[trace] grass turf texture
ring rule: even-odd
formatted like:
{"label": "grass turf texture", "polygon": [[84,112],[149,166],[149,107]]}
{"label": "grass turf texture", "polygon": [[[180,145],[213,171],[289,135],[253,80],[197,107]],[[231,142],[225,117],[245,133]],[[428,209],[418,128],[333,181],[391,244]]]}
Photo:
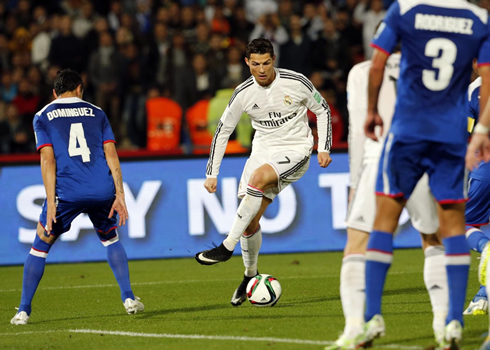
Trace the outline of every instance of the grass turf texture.
{"label": "grass turf texture", "polygon": [[[33,302],[33,310],[28,326],[9,325],[20,300],[22,277],[22,266],[0,267],[0,294],[2,302],[0,306],[0,349],[7,349],[227,349],[320,349],[337,338],[344,325],[339,293],[339,278],[342,255],[338,253],[305,253],[301,254],[266,255],[260,256],[260,271],[275,276],[281,283],[283,290],[282,298],[274,308],[256,308],[247,302],[236,309],[230,305],[231,295],[241,281],[243,270],[241,257],[234,257],[228,262],[211,266],[200,266],[192,259],[173,259],[129,262],[133,290],[146,306],[145,312],[137,315],[127,315],[120,299],[117,284],[107,263],[59,264],[48,265]],[[388,334],[375,342],[375,348],[408,349],[421,349],[434,344],[431,324],[432,318],[430,303],[422,278],[423,252],[419,250],[397,250],[387,280],[383,308]],[[488,316],[465,316],[465,329],[462,349],[478,349],[488,328]],[[231,338],[196,339],[143,337],[103,333],[77,333],[73,330],[95,330],[176,335],[201,335]],[[478,289],[477,274],[478,261],[474,253],[466,301],[471,299]],[[308,340],[312,342],[300,343],[282,342],[278,339]],[[250,342],[251,338],[276,338]],[[241,340],[234,337],[247,337]]]}

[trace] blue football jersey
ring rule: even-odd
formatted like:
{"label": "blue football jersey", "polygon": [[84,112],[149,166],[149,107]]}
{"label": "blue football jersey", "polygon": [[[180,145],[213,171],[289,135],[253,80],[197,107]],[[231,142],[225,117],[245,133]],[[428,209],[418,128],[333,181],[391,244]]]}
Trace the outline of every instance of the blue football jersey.
{"label": "blue football jersey", "polygon": [[115,191],[113,179],[106,161],[103,145],[108,142],[115,142],[115,138],[105,113],[100,108],[75,97],[57,99],[47,105],[35,115],[33,123],[36,140],[36,146],[38,150],[46,146],[53,146],[56,163],[56,196],[65,201],[96,200],[106,200],[114,197]]}
{"label": "blue football jersey", "polygon": [[472,60],[477,57],[480,64],[490,64],[490,27],[488,21],[488,14],[486,10],[463,0],[401,0],[391,5],[373,40],[372,46],[388,53],[392,52],[397,44],[401,43],[402,54],[399,79],[397,84],[398,92],[394,116],[390,131],[396,135],[438,142],[465,144],[467,140],[466,120],[460,117],[467,114],[467,97],[466,93],[472,70]]}
{"label": "blue football jersey", "polygon": [[[472,83],[470,85],[468,89],[468,98],[469,102],[468,115],[468,132],[472,132],[475,125],[478,121],[480,110],[480,94],[481,78],[479,77]],[[490,163],[481,162],[478,168],[474,170],[470,173],[470,178],[481,180],[490,181]]]}

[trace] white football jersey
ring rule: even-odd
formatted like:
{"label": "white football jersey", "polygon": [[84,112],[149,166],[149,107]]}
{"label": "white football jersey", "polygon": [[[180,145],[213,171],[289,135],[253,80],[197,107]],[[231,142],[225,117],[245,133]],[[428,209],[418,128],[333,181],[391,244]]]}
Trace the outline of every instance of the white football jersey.
{"label": "white football jersey", "polygon": [[252,76],[236,88],[234,93],[218,124],[211,146],[206,172],[207,177],[217,177],[228,140],[244,111],[251,117],[252,127],[256,130],[252,146],[252,154],[262,149],[293,150],[304,153],[306,157],[310,155],[313,147],[313,138],[311,130],[308,124],[307,110],[310,110],[317,115],[317,123],[319,140],[318,145],[318,152],[330,152],[331,142],[331,118],[330,109],[327,103],[309,80],[302,74],[287,69],[275,69],[276,79],[267,87],[260,86]]}
{"label": "white football jersey", "polygon": [[368,95],[368,86],[369,72],[371,65],[371,60],[362,62],[354,66],[349,73],[347,83],[349,122],[349,135],[348,139],[350,174],[350,187],[355,188],[358,181],[363,162],[378,162],[381,154],[385,136],[388,134],[390,128],[395,106],[396,98],[396,84],[399,76],[400,54],[392,54],[388,59],[385,68],[383,82],[380,90],[378,104],[378,111],[383,121],[383,133],[377,142],[366,137],[364,131],[364,125],[367,117]]}

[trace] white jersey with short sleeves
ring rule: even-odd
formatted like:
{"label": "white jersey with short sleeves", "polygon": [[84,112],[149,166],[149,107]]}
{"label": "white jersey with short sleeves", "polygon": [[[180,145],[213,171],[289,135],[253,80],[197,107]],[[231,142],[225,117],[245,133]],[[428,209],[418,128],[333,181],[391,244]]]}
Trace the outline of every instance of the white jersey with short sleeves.
{"label": "white jersey with short sleeves", "polygon": [[383,82],[379,94],[378,110],[383,122],[383,136],[376,142],[366,137],[364,131],[364,126],[367,115],[367,95],[369,72],[372,62],[368,61],[362,62],[354,66],[349,73],[347,83],[349,122],[349,135],[348,139],[349,149],[350,181],[350,187],[355,189],[357,184],[363,163],[370,162],[378,162],[381,154],[385,136],[389,131],[394,111],[396,99],[396,83],[399,76],[400,54],[392,54],[388,59],[385,68]]}
{"label": "white jersey with short sleeves", "polygon": [[234,93],[218,124],[211,146],[206,172],[206,177],[217,177],[228,140],[244,111],[251,117],[252,127],[256,130],[252,146],[252,155],[262,149],[282,151],[287,150],[294,150],[302,153],[306,156],[310,156],[313,146],[313,138],[311,130],[308,124],[307,110],[310,110],[317,115],[317,123],[319,140],[318,145],[318,152],[330,152],[331,142],[331,118],[330,109],[327,103],[309,80],[302,74],[287,69],[275,69],[276,76],[273,82],[267,87],[260,86],[252,76],[236,88]]}

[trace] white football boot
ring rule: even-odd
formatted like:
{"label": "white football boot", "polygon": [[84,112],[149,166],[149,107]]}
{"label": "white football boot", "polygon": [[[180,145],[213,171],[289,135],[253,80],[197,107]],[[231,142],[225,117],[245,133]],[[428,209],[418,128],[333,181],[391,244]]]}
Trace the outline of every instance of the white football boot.
{"label": "white football boot", "polygon": [[343,334],[336,340],[334,344],[331,345],[326,347],[325,350],[355,350],[357,345],[357,340],[362,334],[362,332],[357,335],[358,336],[350,337]]}
{"label": "white football boot", "polygon": [[363,334],[356,339],[357,348],[363,348],[372,347],[372,343],[374,339],[381,337],[385,335],[385,324],[382,315],[377,314],[372,317],[372,319],[365,323]]}
{"label": "white football boot", "polygon": [[471,301],[467,308],[463,313],[463,315],[484,315],[488,313],[488,302],[486,298],[481,298],[475,302]]}
{"label": "white football boot", "polygon": [[437,350],[459,350],[459,344],[462,339],[463,328],[458,320],[452,320],[445,328],[445,333],[443,343],[441,343]]}
{"label": "white football boot", "polygon": [[136,314],[136,313],[144,311],[144,304],[139,301],[141,299],[135,295],[135,299],[127,298],[124,303],[124,306],[128,314]]}
{"label": "white football boot", "polygon": [[29,317],[25,311],[20,311],[22,312],[18,312],[11,320],[10,323],[13,325],[24,325],[28,323],[28,321]]}

